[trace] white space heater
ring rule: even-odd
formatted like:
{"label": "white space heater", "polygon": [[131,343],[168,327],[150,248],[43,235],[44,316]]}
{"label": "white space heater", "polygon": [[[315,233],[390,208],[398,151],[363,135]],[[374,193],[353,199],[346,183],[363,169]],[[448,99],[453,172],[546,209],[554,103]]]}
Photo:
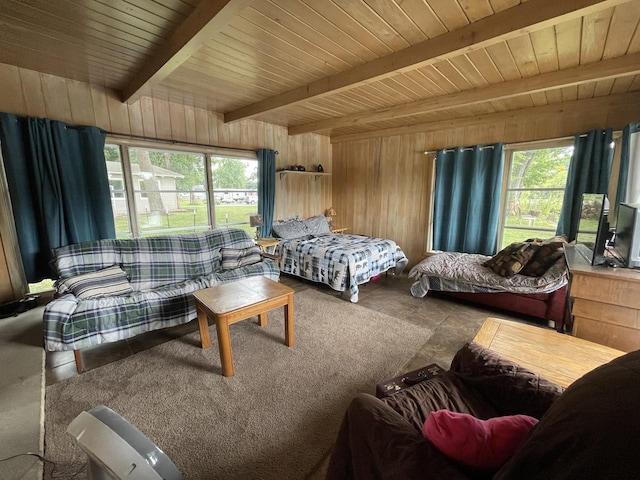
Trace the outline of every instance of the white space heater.
{"label": "white space heater", "polygon": [[78,415],[70,424],[67,429],[67,433],[73,437],[79,446],[88,455],[87,466],[87,479],[94,480],[180,480],[183,476],[168,456],[134,426],[125,419],[107,407],[100,405]]}

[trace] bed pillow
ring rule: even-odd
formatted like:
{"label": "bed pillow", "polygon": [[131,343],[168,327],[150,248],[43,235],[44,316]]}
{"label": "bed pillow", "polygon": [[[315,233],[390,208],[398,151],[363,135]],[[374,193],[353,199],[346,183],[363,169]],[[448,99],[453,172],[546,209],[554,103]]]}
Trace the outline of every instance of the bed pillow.
{"label": "bed pillow", "polygon": [[272,231],[275,236],[280,238],[287,239],[291,239],[305,236],[308,234],[306,228],[305,223],[301,220],[296,218],[281,222],[277,222],[272,225]]}
{"label": "bed pillow", "polygon": [[506,277],[510,277],[520,272],[524,267],[533,257],[539,249],[540,245],[534,242],[515,242],[506,247],[490,259],[482,264],[487,267],[497,274]]}
{"label": "bed pillow", "polygon": [[104,296],[108,296],[125,295],[133,291],[126,274],[119,265],[115,265],[104,269],[72,277],[67,279],[60,283],[58,290],[60,293],[70,291],[75,296],[82,299]]}
{"label": "bed pillow", "polygon": [[326,217],[320,215],[312,217],[305,220],[304,223],[308,234],[318,235],[331,233],[331,231],[328,223]]}
{"label": "bed pillow", "polygon": [[525,415],[517,415],[497,417],[486,420],[481,420],[465,413],[454,412],[447,410],[438,410],[429,414],[423,426],[423,435],[444,455],[467,466],[480,469],[496,469],[503,465],[517,450],[532,427],[538,423],[538,419]]}
{"label": "bed pillow", "polygon": [[222,270],[231,270],[256,263],[260,262],[262,257],[260,248],[258,245],[243,249],[227,248],[221,248],[222,262]]}
{"label": "bed pillow", "polygon": [[543,241],[539,241],[540,247],[533,257],[523,268],[520,272],[520,274],[529,276],[540,277],[553,265],[561,258],[564,256],[564,252],[563,248],[567,241],[566,237],[561,236],[555,237]]}

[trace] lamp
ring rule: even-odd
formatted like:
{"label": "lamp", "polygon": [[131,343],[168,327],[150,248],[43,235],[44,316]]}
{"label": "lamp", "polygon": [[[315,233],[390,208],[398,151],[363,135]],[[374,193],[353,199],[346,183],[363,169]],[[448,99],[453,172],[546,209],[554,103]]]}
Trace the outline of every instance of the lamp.
{"label": "lamp", "polygon": [[337,216],[337,214],[336,210],[332,207],[326,210],[325,215],[327,219],[330,228],[333,227],[334,223],[334,219],[333,217]]}
{"label": "lamp", "polygon": [[250,226],[252,227],[256,227],[256,240],[258,240],[259,236],[259,227],[263,226],[263,220],[262,215],[258,214],[254,214],[256,215],[250,215]]}

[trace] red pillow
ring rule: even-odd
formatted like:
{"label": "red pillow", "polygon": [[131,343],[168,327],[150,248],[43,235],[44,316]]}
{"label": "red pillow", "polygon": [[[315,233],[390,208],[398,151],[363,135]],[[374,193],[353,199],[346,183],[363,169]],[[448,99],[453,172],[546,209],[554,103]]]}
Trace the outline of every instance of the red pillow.
{"label": "red pillow", "polygon": [[454,412],[447,410],[441,410],[430,413],[423,426],[423,435],[442,453],[448,457],[471,467],[486,469],[499,467],[507,461],[515,452],[531,428],[537,424],[538,420],[526,415],[517,415],[497,417],[486,420],[480,420],[468,414]]}

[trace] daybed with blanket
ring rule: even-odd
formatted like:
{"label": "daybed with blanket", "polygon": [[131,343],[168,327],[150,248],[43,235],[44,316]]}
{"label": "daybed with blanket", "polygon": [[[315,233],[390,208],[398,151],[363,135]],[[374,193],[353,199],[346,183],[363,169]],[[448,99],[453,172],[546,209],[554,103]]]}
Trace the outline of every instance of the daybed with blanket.
{"label": "daybed with blanket", "polygon": [[142,333],[186,323],[197,317],[192,293],[200,289],[247,277],[263,275],[275,281],[279,280],[279,268],[271,258],[264,258],[248,233],[239,229],[219,229],[200,233],[128,239],[108,239],[65,246],[54,250],[52,264],[58,276],[56,298],[45,306],[44,327],[45,346],[47,350],[75,350],[78,370],[82,370],[78,350],[100,344],[129,338]]}
{"label": "daybed with blanket", "polygon": [[409,261],[399,246],[393,240],[358,235],[336,234],[331,232],[325,217],[317,216],[305,220],[296,218],[274,224],[272,228],[274,235],[282,240],[275,251],[280,258],[280,268],[282,272],[327,285],[333,289],[342,292],[348,290],[351,302],[358,302],[359,285],[366,283],[373,277],[391,269],[397,274],[401,273]]}
{"label": "daybed with blanket", "polygon": [[[439,480],[487,479],[500,480],[569,479],[605,479],[628,480],[639,478],[640,460],[637,452],[640,427],[640,351],[627,354],[586,374],[572,384],[563,393],[563,388],[477,344],[470,342],[457,353],[449,371],[405,389],[388,398],[380,399],[367,394],[359,394],[348,407],[338,434],[326,476],[327,480],[428,479]],[[455,417],[470,428],[453,428]],[[526,428],[515,430],[526,419]]]}
{"label": "daybed with blanket", "polygon": [[[558,331],[563,331],[566,312],[566,305],[568,274],[562,248],[555,245],[555,254],[550,255],[541,262],[531,255],[528,262],[521,261],[518,272],[514,274],[514,267],[505,267],[504,263],[490,267],[496,258],[505,257],[509,247],[493,257],[476,254],[449,252],[440,253],[429,257],[412,268],[409,275],[417,280],[411,285],[411,294],[415,297],[423,297],[431,290],[443,293],[449,296],[554,322]],[[529,270],[524,269],[530,261]],[[518,245],[526,243],[521,241]]]}

